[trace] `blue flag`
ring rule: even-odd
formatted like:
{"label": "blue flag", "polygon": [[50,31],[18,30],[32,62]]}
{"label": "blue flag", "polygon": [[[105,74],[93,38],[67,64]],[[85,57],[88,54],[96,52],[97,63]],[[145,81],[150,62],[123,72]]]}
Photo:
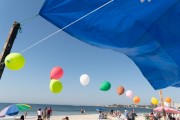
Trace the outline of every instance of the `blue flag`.
{"label": "blue flag", "polygon": [[[180,29],[180,0],[145,0],[144,2],[140,2],[140,0],[46,0],[39,13],[41,16],[53,24],[60,28],[62,28],[70,24],[71,26],[67,27],[64,31],[82,41],[95,46],[107,49],[111,49],[118,52],[126,54],[139,68],[144,76],[155,90],[165,88],[169,86],[180,87]],[[70,23],[77,21],[73,24]]]}

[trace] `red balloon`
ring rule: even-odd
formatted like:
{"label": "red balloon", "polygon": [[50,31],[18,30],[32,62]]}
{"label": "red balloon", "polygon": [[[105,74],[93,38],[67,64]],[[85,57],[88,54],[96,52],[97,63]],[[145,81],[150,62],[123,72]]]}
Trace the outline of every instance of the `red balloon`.
{"label": "red balloon", "polygon": [[62,77],[64,72],[63,73],[63,69],[57,66],[58,67],[54,67],[51,71],[50,74],[50,78],[53,79],[58,79]]}
{"label": "red balloon", "polygon": [[122,95],[123,94],[125,90],[124,87],[120,86],[117,88],[117,93],[118,95]]}

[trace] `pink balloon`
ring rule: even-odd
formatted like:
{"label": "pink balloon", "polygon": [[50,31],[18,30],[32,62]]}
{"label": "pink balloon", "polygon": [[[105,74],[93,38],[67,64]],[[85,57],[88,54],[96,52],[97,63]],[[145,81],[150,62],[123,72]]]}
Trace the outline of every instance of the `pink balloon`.
{"label": "pink balloon", "polygon": [[126,92],[126,96],[129,98],[131,98],[133,94],[131,90],[127,90]]}
{"label": "pink balloon", "polygon": [[53,79],[58,79],[62,77],[64,72],[63,73],[63,69],[57,66],[58,67],[54,67],[51,71],[50,74],[50,78]]}

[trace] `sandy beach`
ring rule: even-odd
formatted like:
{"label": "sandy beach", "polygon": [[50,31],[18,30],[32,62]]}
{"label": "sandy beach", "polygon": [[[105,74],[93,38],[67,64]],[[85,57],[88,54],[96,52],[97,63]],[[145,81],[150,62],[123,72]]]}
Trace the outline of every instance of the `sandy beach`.
{"label": "sandy beach", "polygon": [[[90,115],[72,115],[68,116],[70,119],[71,120],[99,120],[98,116],[100,115],[98,114],[92,114]],[[106,119],[103,120],[123,120],[123,117],[122,119],[117,117],[108,116],[108,118]],[[51,118],[54,118],[51,120],[58,120],[59,119],[60,120],[65,117],[67,116],[62,116],[58,117],[59,116],[55,116]],[[136,120],[144,120],[144,117],[143,116],[140,116],[136,117]]]}
{"label": "sandy beach", "polygon": [[[99,114],[91,114],[85,115],[87,114],[83,115],[71,115],[67,116],[69,117],[69,120],[99,120],[99,117],[98,119]],[[51,116],[51,119],[49,120],[63,120],[61,119],[67,117],[65,116],[62,115],[58,116]],[[107,119],[102,119],[105,120],[123,120],[123,119],[115,117],[110,116],[109,115]],[[29,116],[24,120],[37,120],[37,116]],[[138,116],[137,115],[136,120],[144,120],[144,117],[142,116]],[[0,120],[12,120],[15,118],[11,117],[13,118],[7,117],[9,118],[0,118]],[[21,116],[16,116],[16,119],[14,120],[19,120],[17,119]]]}

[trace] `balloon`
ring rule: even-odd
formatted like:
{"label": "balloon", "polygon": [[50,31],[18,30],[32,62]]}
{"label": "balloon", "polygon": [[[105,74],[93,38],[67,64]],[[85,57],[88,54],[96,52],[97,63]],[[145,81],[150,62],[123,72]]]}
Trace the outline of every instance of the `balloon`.
{"label": "balloon", "polygon": [[51,92],[56,94],[62,91],[63,87],[62,83],[60,81],[56,80],[51,80],[50,83],[49,88],[50,86],[50,90]]}
{"label": "balloon", "polygon": [[84,74],[80,76],[80,83],[84,86],[88,85],[88,84],[90,80],[89,76],[86,74]]}
{"label": "balloon", "polygon": [[131,98],[133,94],[131,90],[127,90],[126,92],[126,96],[129,98]]}
{"label": "balloon", "polygon": [[168,103],[171,103],[171,98],[170,97],[166,97],[165,101]]}
{"label": "balloon", "polygon": [[7,55],[5,59],[5,64],[8,69],[13,70],[18,70],[22,68],[25,64],[25,60],[23,56],[19,53],[12,53],[8,55]]}
{"label": "balloon", "polygon": [[62,77],[63,75],[63,69],[57,66],[58,67],[54,67],[51,71],[50,74],[50,78],[53,79],[58,79]]}
{"label": "balloon", "polygon": [[104,91],[108,91],[111,87],[111,86],[110,82],[106,81],[105,81],[101,83],[100,90]]}
{"label": "balloon", "polygon": [[154,97],[151,98],[151,102],[153,105],[157,105],[158,104],[158,100]]}
{"label": "balloon", "polygon": [[50,79],[53,81],[60,81],[57,79]]}
{"label": "balloon", "polygon": [[140,101],[140,97],[136,96],[133,98],[133,102],[136,104],[138,104]]}
{"label": "balloon", "polygon": [[117,88],[117,93],[118,95],[122,95],[123,94],[125,90],[124,87],[120,86]]}

